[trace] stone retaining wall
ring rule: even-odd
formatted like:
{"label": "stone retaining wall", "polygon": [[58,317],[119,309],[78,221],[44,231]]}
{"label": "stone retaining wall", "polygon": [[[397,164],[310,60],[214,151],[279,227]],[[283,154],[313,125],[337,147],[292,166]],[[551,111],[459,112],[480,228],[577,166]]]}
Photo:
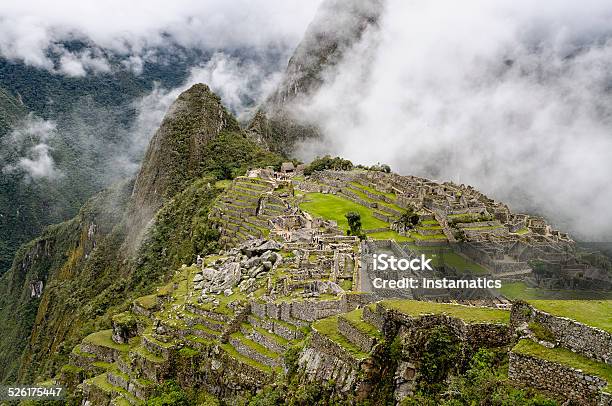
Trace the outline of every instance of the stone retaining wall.
{"label": "stone retaining wall", "polygon": [[514,328],[518,328],[523,324],[527,324],[531,322],[537,322],[554,334],[556,340],[556,344],[572,350],[592,359],[612,365],[612,334],[600,329],[588,326],[582,323],[566,318],[552,315],[537,309],[527,303],[521,302],[515,302],[512,307],[511,316],[511,323]]}
{"label": "stone retaining wall", "polygon": [[491,323],[467,323],[460,319],[442,314],[425,315],[417,317],[410,316],[394,310],[386,310],[385,323],[395,322],[400,324],[407,329],[427,329],[440,326],[445,326],[451,330],[462,342],[472,348],[487,347],[498,347],[509,344],[511,340],[511,332],[509,326],[501,324]]}
{"label": "stone retaining wall", "polygon": [[353,368],[334,356],[321,352],[314,348],[308,347],[302,352],[298,363],[303,369],[307,380],[313,382],[328,382],[333,381],[338,389],[343,392],[348,392],[354,389],[353,387],[357,380],[358,371]]}
{"label": "stone retaining wall", "polygon": [[354,344],[360,348],[363,352],[369,353],[378,340],[368,334],[363,332],[359,329],[354,326],[347,320],[342,317],[338,317],[338,331],[345,337]]}
{"label": "stone retaining wall", "polygon": [[284,353],[287,348],[272,338],[261,333],[255,329],[250,330],[244,329],[242,331],[245,336],[253,341],[258,343],[270,350],[279,353]]}
{"label": "stone retaining wall", "polygon": [[362,361],[360,361],[351,355],[341,346],[327,337],[314,330],[310,337],[309,347],[338,359],[348,366],[355,370],[359,370]]}
{"label": "stone retaining wall", "polygon": [[272,367],[279,366],[279,360],[270,358],[251,348],[238,339],[234,338],[230,338],[229,343],[240,353],[256,361],[261,364],[270,366]]}
{"label": "stone retaining wall", "polygon": [[606,404],[599,401],[606,401],[606,396],[602,397],[599,390],[606,386],[606,382],[597,377],[586,374],[578,370],[555,363],[521,354],[510,352],[509,379],[519,384],[552,393],[562,400],[571,400],[579,404],[597,406]]}

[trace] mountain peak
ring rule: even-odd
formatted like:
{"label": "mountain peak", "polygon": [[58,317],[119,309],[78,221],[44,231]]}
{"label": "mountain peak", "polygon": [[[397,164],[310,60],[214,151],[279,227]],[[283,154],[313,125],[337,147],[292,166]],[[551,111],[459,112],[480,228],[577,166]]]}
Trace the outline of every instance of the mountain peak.
{"label": "mountain peak", "polygon": [[290,154],[297,141],[317,137],[319,133],[318,129],[310,123],[305,123],[293,113],[293,107],[316,92],[323,84],[325,76],[336,69],[348,49],[358,43],[366,31],[371,27],[376,27],[381,16],[384,6],[383,0],[327,0],[322,3],[299,45],[290,59],[281,82],[262,107],[263,114],[257,114],[250,127],[269,148]]}
{"label": "mountain peak", "polygon": [[140,219],[140,226],[147,222],[166,199],[171,197],[182,189],[186,182],[198,176],[200,163],[202,162],[204,146],[223,131],[239,131],[240,127],[234,116],[224,108],[219,97],[205,84],[198,83],[182,93],[170,107],[158,129],[151,140],[136,181],[133,193],[133,205],[134,211]]}

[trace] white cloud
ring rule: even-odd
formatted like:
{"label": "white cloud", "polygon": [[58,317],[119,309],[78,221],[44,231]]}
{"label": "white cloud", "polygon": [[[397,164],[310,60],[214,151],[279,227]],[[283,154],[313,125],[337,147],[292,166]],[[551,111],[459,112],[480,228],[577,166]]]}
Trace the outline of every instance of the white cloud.
{"label": "white cloud", "polygon": [[[56,127],[55,123],[38,118],[30,114],[18,127],[2,141],[2,149],[14,151],[18,152],[18,157],[11,157],[11,163],[4,163],[2,170],[3,173],[24,172],[29,179],[55,179],[61,176],[61,172],[57,169],[54,161],[50,153],[51,149],[49,142],[56,134]],[[3,162],[8,158],[3,157]]]}
{"label": "white cloud", "polygon": [[57,177],[59,173],[56,170],[54,162],[49,153],[49,146],[41,143],[32,147],[29,152],[32,157],[24,157],[20,159],[15,168],[20,168],[27,172],[33,179],[44,178],[52,179]]}
{"label": "white cloud", "polygon": [[61,55],[64,59],[58,69],[48,57],[48,51],[62,41],[76,39],[85,40],[94,47],[108,51],[123,57],[129,67],[139,68],[138,58],[145,57],[148,50],[154,47],[175,44],[190,48],[211,49],[243,48],[262,48],[277,45],[293,47],[299,40],[313,15],[320,1],[278,0],[253,1],[247,0],[179,0],[170,2],[158,0],[137,0],[131,1],[111,0],[102,2],[67,0],[48,1],[40,0],[21,0],[0,2],[0,54],[10,59],[21,60],[28,64],[66,74],[79,75],[89,71],[98,72],[99,64],[104,64],[104,56],[98,55],[95,62],[90,60],[91,55],[72,55],[67,51]]}
{"label": "white cloud", "polygon": [[380,31],[369,32],[328,79],[328,83],[299,114],[319,123],[325,134],[323,142],[302,146],[301,154],[307,158],[322,153],[333,152],[365,163],[386,162],[399,172],[473,184],[494,197],[509,202],[515,209],[536,210],[585,238],[612,236],[612,212],[607,208],[612,200],[612,96],[610,92],[612,57],[612,3],[601,0],[574,1],[476,0],[453,2],[438,0],[388,0]]}

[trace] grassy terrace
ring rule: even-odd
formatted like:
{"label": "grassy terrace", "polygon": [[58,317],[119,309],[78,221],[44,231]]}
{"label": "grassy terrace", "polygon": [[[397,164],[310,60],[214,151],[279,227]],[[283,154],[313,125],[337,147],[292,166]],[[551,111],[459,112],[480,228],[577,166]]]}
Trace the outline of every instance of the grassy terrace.
{"label": "grassy terrace", "polygon": [[465,227],[461,228],[464,230],[473,231],[490,230],[493,230],[503,228],[505,228],[501,225],[495,225],[493,226],[477,226]]}
{"label": "grassy terrace", "polygon": [[530,230],[527,228],[523,228],[518,230],[514,233],[520,235],[524,235],[530,233]]}
{"label": "grassy terrace", "polygon": [[280,355],[270,350],[264,346],[244,336],[244,334],[240,332],[235,333],[231,334],[231,337],[239,341],[243,344],[248,347],[252,350],[269,358],[274,359]]}
{"label": "grassy terrace", "polygon": [[216,182],[215,185],[216,188],[225,190],[226,189],[230,186],[231,186],[231,180],[220,180]]}
{"label": "grassy terrace", "polygon": [[530,300],[529,303],[541,310],[556,316],[567,317],[588,325],[599,328],[612,334],[612,300]]}
{"label": "grassy terrace", "polygon": [[478,264],[450,250],[444,250],[439,257],[439,261],[453,267],[460,272],[464,272],[472,274],[481,275],[487,274],[489,273],[485,268]]}
{"label": "grassy terrace", "polygon": [[152,295],[143,296],[136,299],[137,304],[144,308],[149,310],[154,308],[157,304],[157,295],[155,294],[150,294]]}
{"label": "grassy terrace", "polygon": [[396,195],[393,193],[384,193],[377,190],[371,187],[361,184],[357,182],[350,182],[350,185],[355,188],[361,189],[377,195],[383,195],[391,199],[395,199]]}
{"label": "grassy terrace", "polygon": [[334,316],[316,321],[312,324],[312,328],[321,334],[327,337],[341,346],[350,354],[357,359],[364,359],[368,357],[368,354],[364,352],[359,348],[342,336],[338,330],[338,316]]}
{"label": "grassy terrace", "polygon": [[142,402],[137,399],[130,393],[124,389],[110,384],[107,380],[107,375],[108,374],[104,373],[88,380],[91,384],[96,386],[105,392],[109,394],[114,394],[112,393],[120,394],[128,400],[130,404],[142,404]]}
{"label": "grassy terrace", "polygon": [[508,324],[510,320],[510,312],[505,310],[481,307],[473,307],[460,305],[410,300],[386,300],[380,303],[384,308],[392,309],[410,316],[416,317],[431,314],[445,314],[449,316],[458,318],[468,323],[495,323]]}
{"label": "grassy terrace", "polygon": [[83,351],[80,345],[80,344],[74,347],[71,352],[75,354],[83,357],[95,359],[97,355]]}
{"label": "grassy terrace", "polygon": [[376,327],[369,323],[365,322],[362,318],[363,312],[363,308],[359,308],[340,316],[345,319],[353,326],[363,332],[373,337],[377,338],[381,338],[382,334]]}
{"label": "grassy terrace", "polygon": [[394,231],[383,231],[385,232],[371,233],[367,235],[367,236],[373,239],[378,240],[388,240],[392,239],[398,242],[411,242],[415,240],[408,236],[401,235]]}
{"label": "grassy terrace", "polygon": [[432,247],[420,246],[413,244],[408,244],[407,247],[414,252],[418,254],[425,254],[428,258],[432,258],[432,264],[435,266],[440,266],[446,263],[454,268],[461,273],[477,275],[483,275],[491,273],[486,268],[455,252],[450,247]]}
{"label": "grassy terrace", "polygon": [[[362,199],[368,202],[374,202],[380,205],[382,205],[394,210],[401,212],[405,211],[404,209],[394,204],[385,202],[384,200],[370,198],[366,193],[364,193],[362,189],[353,187],[349,187],[348,189],[353,193],[360,197]],[[381,196],[379,195],[381,194],[377,193],[375,194]]]}
{"label": "grassy terrace", "polygon": [[273,369],[272,367],[262,364],[254,360],[239,353],[232,345],[228,344],[220,344],[219,347],[223,349],[228,355],[237,360],[245,364],[268,373],[272,373]]}
{"label": "grassy terrace", "polygon": [[290,341],[286,339],[273,333],[271,333],[261,327],[253,326],[252,325],[247,323],[243,323],[242,325],[245,329],[250,330],[254,330],[256,331],[263,336],[268,338],[274,341],[281,346],[286,346],[289,342]]}
{"label": "grassy terrace", "polygon": [[203,338],[193,335],[186,335],[185,340],[190,342],[199,344],[203,346],[208,346],[213,344],[213,341],[208,339]]}
{"label": "grassy terrace", "polygon": [[[345,231],[348,229],[348,223],[345,217],[346,212],[354,211],[360,213],[363,230],[389,227],[389,224],[373,216],[373,209],[358,204],[348,199],[336,195],[317,193],[307,193],[305,196],[307,200],[299,205],[301,209],[312,214],[312,215],[337,222],[339,228]],[[384,231],[386,232],[368,234],[368,236],[374,239],[394,239],[397,241],[411,241],[410,237],[404,237],[393,231]]]}
{"label": "grassy terrace", "polygon": [[112,330],[104,330],[94,333],[90,334],[89,336],[85,337],[84,342],[100,346],[111,348],[116,350],[125,352],[129,350],[130,346],[129,344],[119,344],[115,343],[112,339]]}
{"label": "grassy terrace", "polygon": [[308,193],[306,196],[306,201],[300,204],[300,208],[316,216],[336,221],[341,229],[345,231],[348,230],[348,222],[344,215],[351,211],[357,212],[361,215],[362,229],[372,229],[384,227],[388,227],[388,224],[383,221],[376,218],[372,215],[372,210],[368,208],[336,195],[319,193]]}
{"label": "grassy terrace", "polygon": [[509,299],[535,300],[544,299],[571,299],[576,300],[585,299],[612,300],[612,293],[599,291],[561,290],[550,290],[538,288],[531,288],[521,282],[517,282],[513,283],[503,283],[500,292]]}
{"label": "grassy terrace", "polygon": [[142,345],[137,347],[136,347],[132,350],[133,352],[154,363],[163,363],[164,361],[163,357],[157,355],[149,351],[143,346]]}
{"label": "grassy terrace", "polygon": [[588,374],[597,376],[607,381],[609,386],[604,390],[609,391],[612,389],[611,385],[612,381],[612,366],[604,363],[598,362],[573,352],[567,349],[559,347],[555,348],[548,348],[528,339],[523,339],[513,348],[513,352],[530,356],[537,358],[546,360],[568,366],[572,368],[579,369]]}
{"label": "grassy terrace", "polygon": [[433,235],[426,235],[428,236],[421,235],[417,232],[411,232],[410,235],[413,239],[420,240],[446,240],[446,236],[442,233]]}

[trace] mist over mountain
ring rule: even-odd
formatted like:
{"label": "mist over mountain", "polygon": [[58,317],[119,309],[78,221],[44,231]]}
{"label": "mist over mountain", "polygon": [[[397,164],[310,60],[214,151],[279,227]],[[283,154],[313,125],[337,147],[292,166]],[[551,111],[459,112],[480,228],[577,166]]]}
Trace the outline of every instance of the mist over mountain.
{"label": "mist over mountain", "polygon": [[[606,300],[612,281],[612,262],[593,250],[580,250],[572,238],[596,239],[611,236],[611,160],[612,6],[595,0],[584,3],[473,0],[465,2],[379,0],[263,1],[184,0],[95,4],[61,0],[50,5],[33,1],[0,6],[0,322],[0,383],[61,384],[67,389],[67,404],[98,405],[143,404],[367,404],[548,404],[548,390],[562,381],[561,394],[592,399],[605,389],[612,334]],[[373,274],[368,257],[378,251],[435,266],[409,274],[423,280],[456,282],[462,294],[409,288],[395,294],[390,284],[376,292],[374,281],[401,275],[397,271]],[[540,313],[520,295],[544,299],[561,314]],[[494,280],[505,285],[496,291],[459,284]],[[553,300],[565,297],[585,299],[576,305]],[[520,343],[543,347],[532,355]]]}
{"label": "mist over mountain", "polygon": [[9,268],[17,246],[41,232],[43,226],[71,218],[87,198],[116,181],[135,175],[147,145],[172,102],[194,83],[207,83],[222,99],[224,104],[241,120],[246,120],[257,105],[273,89],[292,51],[317,7],[317,3],[270,1],[263,5],[245,1],[239,6],[218,1],[182,1],[172,5],[136,2],[111,4],[82,3],[77,6],[72,1],[60,1],[50,5],[38,2],[16,2],[0,5],[0,165],[3,187],[0,193],[0,273]]}
{"label": "mist over mountain", "polygon": [[291,108],[293,116],[306,126],[313,126],[321,136],[316,142],[306,141],[296,148],[297,154],[304,159],[329,153],[368,163],[385,162],[402,173],[472,184],[495,197],[508,202],[515,209],[541,213],[582,239],[609,239],[612,234],[612,216],[606,208],[612,198],[612,163],[608,156],[612,148],[611,126],[612,108],[610,88],[612,74],[609,68],[612,56],[611,30],[612,8],[609,2],[592,0],[578,5],[574,2],[480,1],[453,3],[434,1],[405,2],[390,0],[380,5],[381,16],[376,24],[370,25],[333,66],[324,71],[322,85]]}

